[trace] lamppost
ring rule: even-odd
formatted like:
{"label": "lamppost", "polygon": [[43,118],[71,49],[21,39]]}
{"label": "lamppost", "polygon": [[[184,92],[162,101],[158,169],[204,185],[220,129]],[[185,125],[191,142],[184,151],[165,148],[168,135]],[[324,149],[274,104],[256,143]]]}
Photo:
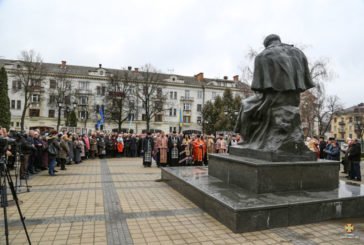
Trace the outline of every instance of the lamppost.
{"label": "lamppost", "polygon": [[72,108],[71,106],[66,106],[65,111],[66,109],[67,115],[66,122],[66,126],[70,126],[70,116],[71,112],[75,113],[75,109],[77,108],[77,103],[75,100],[72,104]]}
{"label": "lamppost", "polygon": [[84,122],[84,127],[86,130],[87,126],[88,114],[87,105],[82,105],[82,114],[84,114],[79,116],[81,116],[81,120],[85,121]]}
{"label": "lamppost", "polygon": [[224,114],[227,118],[228,115],[230,117],[228,118],[231,122],[235,122],[237,118],[237,116],[239,112],[240,111],[230,111],[227,109],[224,110]]}
{"label": "lamppost", "polygon": [[58,114],[57,127],[57,131],[59,131],[60,122],[61,116],[61,110],[63,106],[63,103],[62,102],[58,102]]}

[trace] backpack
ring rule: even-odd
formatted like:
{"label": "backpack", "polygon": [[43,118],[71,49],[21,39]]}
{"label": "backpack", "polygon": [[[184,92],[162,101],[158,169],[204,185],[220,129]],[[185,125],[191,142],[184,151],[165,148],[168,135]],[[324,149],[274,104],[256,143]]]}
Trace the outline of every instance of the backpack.
{"label": "backpack", "polygon": [[52,155],[57,155],[58,153],[58,149],[55,147],[53,141],[48,147],[48,153]]}

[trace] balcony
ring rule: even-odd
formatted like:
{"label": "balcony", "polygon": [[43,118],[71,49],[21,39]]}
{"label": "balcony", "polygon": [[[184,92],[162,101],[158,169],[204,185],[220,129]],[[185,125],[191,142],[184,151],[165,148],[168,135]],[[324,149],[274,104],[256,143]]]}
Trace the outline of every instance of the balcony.
{"label": "balcony", "polygon": [[29,92],[44,92],[45,90],[43,86],[37,85],[33,85],[35,86],[29,86]]}
{"label": "balcony", "polygon": [[338,124],[341,126],[345,126],[346,125],[344,121],[340,121]]}
{"label": "balcony", "polygon": [[194,98],[189,96],[188,97],[186,96],[181,96],[180,100],[183,101],[194,101]]}
{"label": "balcony", "polygon": [[341,133],[345,133],[345,128],[338,128],[338,132]]}
{"label": "balcony", "polygon": [[191,114],[191,109],[184,109],[183,111],[183,115],[190,116]]}
{"label": "balcony", "polygon": [[92,94],[92,91],[89,89],[76,89],[76,94],[81,94],[88,95]]}

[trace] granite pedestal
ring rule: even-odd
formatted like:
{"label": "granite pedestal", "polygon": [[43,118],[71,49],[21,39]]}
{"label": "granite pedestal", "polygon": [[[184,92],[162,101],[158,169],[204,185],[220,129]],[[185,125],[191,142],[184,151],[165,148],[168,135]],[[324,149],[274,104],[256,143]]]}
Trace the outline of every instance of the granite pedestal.
{"label": "granite pedestal", "polygon": [[244,232],[311,223],[332,219],[343,218],[356,217],[364,215],[364,185],[353,185],[340,181],[337,188],[330,190],[318,191],[302,190],[265,193],[255,193],[233,184],[228,184],[221,180],[208,174],[208,167],[170,167],[162,169],[162,178],[164,181],[193,202],[198,206],[229,228],[234,232]]}
{"label": "granite pedestal", "polygon": [[331,190],[338,187],[339,175],[339,163],[336,161],[329,161],[325,160],[317,161],[301,161],[279,162],[272,162],[238,156],[230,154],[209,154],[209,175],[217,178],[228,184],[233,184],[243,188],[254,193],[268,193],[288,191],[312,190]]}

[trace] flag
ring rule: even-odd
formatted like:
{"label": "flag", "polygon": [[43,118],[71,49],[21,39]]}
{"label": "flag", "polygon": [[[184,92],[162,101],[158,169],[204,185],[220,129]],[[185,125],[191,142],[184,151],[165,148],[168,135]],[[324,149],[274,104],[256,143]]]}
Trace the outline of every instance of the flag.
{"label": "flag", "polygon": [[183,125],[183,117],[182,110],[180,107],[179,120],[179,126],[182,127]]}
{"label": "flag", "polygon": [[95,127],[100,128],[100,125],[104,125],[104,113],[102,105],[99,109],[99,111],[97,115],[97,123],[96,125],[98,125]]}

